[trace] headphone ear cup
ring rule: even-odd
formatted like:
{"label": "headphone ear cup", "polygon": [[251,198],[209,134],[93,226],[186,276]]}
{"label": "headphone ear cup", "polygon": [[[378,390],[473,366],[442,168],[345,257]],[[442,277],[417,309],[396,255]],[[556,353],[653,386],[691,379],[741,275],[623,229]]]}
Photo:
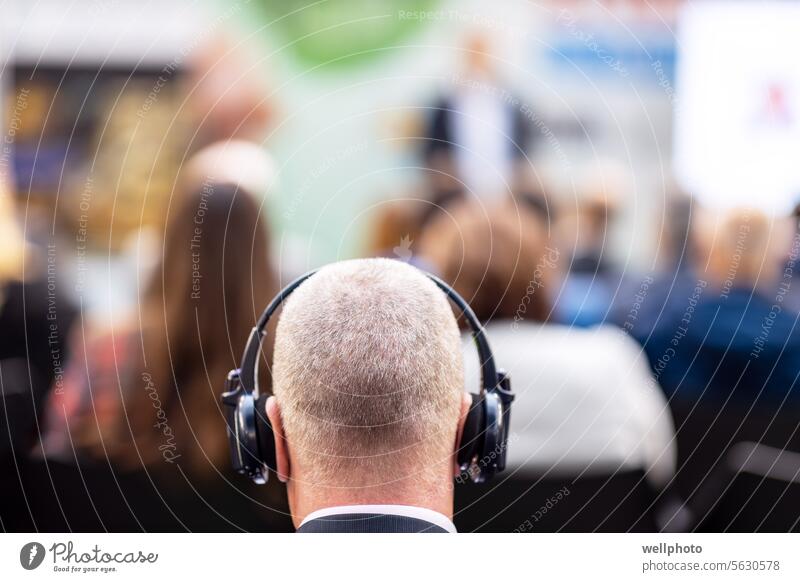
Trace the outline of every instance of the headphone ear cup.
{"label": "headphone ear cup", "polygon": [[270,421],[266,413],[266,403],[269,395],[265,393],[260,395],[256,401],[255,406],[255,424],[256,438],[260,459],[271,471],[276,472],[277,470],[276,450],[274,432]]}
{"label": "headphone ear cup", "polygon": [[470,393],[472,401],[462,432],[457,459],[460,468],[464,468],[471,464],[477,451],[482,450],[485,428],[485,405],[484,396],[481,394]]}

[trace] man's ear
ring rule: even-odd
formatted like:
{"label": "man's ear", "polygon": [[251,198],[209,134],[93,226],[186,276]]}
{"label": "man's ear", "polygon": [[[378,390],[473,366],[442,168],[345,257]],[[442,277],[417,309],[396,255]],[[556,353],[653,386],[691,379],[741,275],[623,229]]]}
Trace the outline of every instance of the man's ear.
{"label": "man's ear", "polygon": [[465,424],[472,402],[472,396],[468,393],[464,392],[462,397],[460,413],[453,456],[454,460],[454,477],[458,477],[461,470],[458,463],[458,451],[460,447],[462,437]]}
{"label": "man's ear", "polygon": [[276,451],[276,460],[278,479],[282,482],[286,483],[289,479],[291,475],[290,470],[290,463],[288,445],[286,441],[279,404],[277,400],[274,396],[270,396],[266,402],[266,413],[272,427],[274,436]]}

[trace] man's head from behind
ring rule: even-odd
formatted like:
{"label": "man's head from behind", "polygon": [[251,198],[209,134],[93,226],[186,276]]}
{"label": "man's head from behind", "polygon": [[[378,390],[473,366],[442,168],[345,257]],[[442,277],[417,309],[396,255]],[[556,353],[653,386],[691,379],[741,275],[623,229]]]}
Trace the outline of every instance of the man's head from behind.
{"label": "man's head from behind", "polygon": [[274,398],[268,403],[268,414],[276,429],[279,471],[289,482],[290,501],[296,515],[319,505],[365,503],[414,503],[417,495],[429,494],[452,479],[455,447],[465,408],[461,348],[456,321],[445,295],[423,273],[405,263],[384,259],[367,259],[341,262],[325,267],[301,285],[286,302],[277,327],[273,372]]}

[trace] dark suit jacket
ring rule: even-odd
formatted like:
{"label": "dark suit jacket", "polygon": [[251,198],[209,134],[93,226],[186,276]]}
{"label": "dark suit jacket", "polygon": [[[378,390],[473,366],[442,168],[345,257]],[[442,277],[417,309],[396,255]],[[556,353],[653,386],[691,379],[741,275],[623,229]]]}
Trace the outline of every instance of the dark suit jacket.
{"label": "dark suit jacket", "polygon": [[448,533],[442,527],[424,520],[412,517],[369,513],[354,513],[327,516],[307,521],[298,528],[297,533]]}

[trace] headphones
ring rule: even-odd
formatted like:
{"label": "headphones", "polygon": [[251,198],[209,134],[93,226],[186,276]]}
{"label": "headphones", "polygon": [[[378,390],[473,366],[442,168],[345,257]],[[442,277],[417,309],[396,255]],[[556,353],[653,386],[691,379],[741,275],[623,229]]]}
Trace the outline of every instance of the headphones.
{"label": "headphones", "polygon": [[[226,422],[233,469],[258,484],[267,483],[270,470],[277,471],[274,431],[266,414],[267,393],[260,394],[258,384],[258,368],[259,353],[269,319],[289,295],[317,271],[311,271],[291,282],[271,301],[250,333],[242,359],[240,368],[232,370],[228,375],[221,398]],[[461,311],[468,324],[479,355],[482,385],[479,394],[471,393],[472,402],[464,426],[457,458],[462,475],[477,483],[483,483],[505,468],[511,406],[513,399],[508,375],[495,367],[494,357],[486,339],[483,328],[468,304],[455,290],[435,276],[425,273]]]}

